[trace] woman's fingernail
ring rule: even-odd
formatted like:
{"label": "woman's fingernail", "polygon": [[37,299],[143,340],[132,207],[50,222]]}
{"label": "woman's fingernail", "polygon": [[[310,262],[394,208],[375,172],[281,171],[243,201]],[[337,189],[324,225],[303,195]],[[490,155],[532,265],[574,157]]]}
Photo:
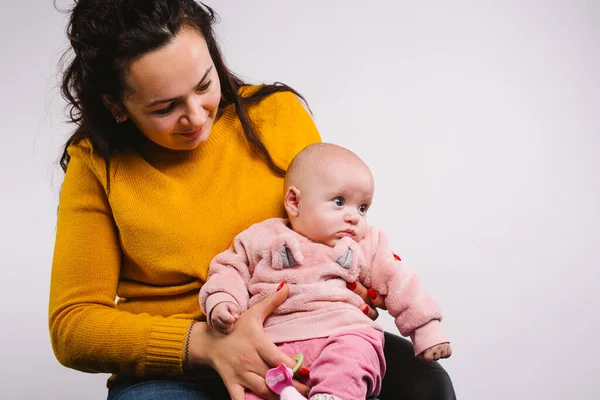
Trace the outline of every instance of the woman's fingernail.
{"label": "woman's fingernail", "polygon": [[308,377],[310,373],[309,369],[304,367],[302,367],[298,370],[298,374],[303,377]]}
{"label": "woman's fingernail", "polygon": [[283,287],[287,282],[288,281],[285,281],[281,282],[277,289],[277,291],[281,290]]}
{"label": "woman's fingernail", "polygon": [[367,293],[370,298],[374,300],[375,299],[377,298],[377,293],[372,289],[368,289]]}
{"label": "woman's fingernail", "polygon": [[347,288],[351,290],[355,290],[357,286],[356,282],[347,282],[346,284]]}
{"label": "woman's fingernail", "polygon": [[398,261],[401,261],[401,259],[397,254],[393,253],[394,258]]}
{"label": "woman's fingernail", "polygon": [[369,308],[366,304],[361,307],[361,311],[366,315],[368,315]]}

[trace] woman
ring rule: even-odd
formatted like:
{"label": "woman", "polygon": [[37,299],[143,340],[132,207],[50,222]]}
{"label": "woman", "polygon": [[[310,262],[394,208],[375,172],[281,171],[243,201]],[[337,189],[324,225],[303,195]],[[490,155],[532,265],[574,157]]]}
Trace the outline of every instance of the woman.
{"label": "woman", "polygon": [[[197,300],[198,291],[205,279],[210,259],[228,246],[235,234],[265,218],[284,215],[281,205],[282,174],[294,155],[305,146],[321,140],[313,122],[293,90],[283,84],[249,87],[227,70],[212,32],[213,10],[190,0],[79,0],[71,12],[68,34],[75,56],[66,69],[62,87],[77,128],[65,147],[61,163],[66,173],[60,199],[50,298],[50,332],[55,353],[61,364],[84,371],[113,373],[108,385],[110,399],[149,399],[176,396],[181,399],[226,398],[242,399],[246,388],[266,398],[273,398],[262,378],[269,368],[284,362],[292,366],[295,362],[270,343],[262,331],[262,320],[286,299],[287,285],[241,316],[231,334],[224,336],[209,329],[203,321]],[[414,358],[410,343],[390,335],[386,337],[387,374],[381,398],[455,398],[449,378],[438,364],[423,364]],[[382,304],[377,294],[357,285],[354,289],[373,307]],[[305,394],[308,388],[296,381],[296,387]],[[371,307],[368,314],[375,319],[376,311]]]}

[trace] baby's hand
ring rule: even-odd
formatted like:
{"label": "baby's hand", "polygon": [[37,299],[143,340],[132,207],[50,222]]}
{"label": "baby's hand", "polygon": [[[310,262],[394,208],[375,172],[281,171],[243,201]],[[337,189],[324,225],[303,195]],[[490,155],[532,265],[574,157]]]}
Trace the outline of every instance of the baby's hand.
{"label": "baby's hand", "polygon": [[225,334],[229,334],[231,331],[235,322],[239,317],[240,311],[239,307],[235,304],[231,302],[223,302],[216,305],[213,309],[211,313],[210,320],[212,327],[221,333]]}
{"label": "baby's hand", "polygon": [[449,358],[452,354],[452,350],[449,343],[442,343],[425,350],[417,357],[424,361],[429,362],[438,360],[441,358]]}

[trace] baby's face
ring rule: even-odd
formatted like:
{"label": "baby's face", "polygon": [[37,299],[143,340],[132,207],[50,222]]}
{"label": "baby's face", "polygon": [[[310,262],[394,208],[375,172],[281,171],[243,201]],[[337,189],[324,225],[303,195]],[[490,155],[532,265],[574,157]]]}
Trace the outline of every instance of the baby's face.
{"label": "baby's face", "polygon": [[300,190],[299,213],[294,222],[294,229],[315,242],[320,242],[332,247],[342,238],[347,236],[358,242],[365,237],[367,229],[367,211],[371,204],[374,190],[374,184],[372,176],[367,166],[356,164],[337,164],[333,163],[310,179]]}

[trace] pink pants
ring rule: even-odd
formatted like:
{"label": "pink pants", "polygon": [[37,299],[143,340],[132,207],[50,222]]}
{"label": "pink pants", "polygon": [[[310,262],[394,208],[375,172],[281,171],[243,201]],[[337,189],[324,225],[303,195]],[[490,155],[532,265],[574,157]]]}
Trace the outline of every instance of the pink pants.
{"label": "pink pants", "polygon": [[[307,385],[311,388],[309,397],[321,393],[334,395],[344,400],[363,400],[368,397],[375,397],[380,393],[382,379],[385,373],[385,360],[383,352],[384,337],[383,332],[368,328],[339,333],[329,337],[277,344],[279,348],[285,353],[292,356],[301,352],[304,356],[303,366],[310,368],[310,377]],[[250,400],[261,399],[256,394],[247,391],[245,399]]]}

